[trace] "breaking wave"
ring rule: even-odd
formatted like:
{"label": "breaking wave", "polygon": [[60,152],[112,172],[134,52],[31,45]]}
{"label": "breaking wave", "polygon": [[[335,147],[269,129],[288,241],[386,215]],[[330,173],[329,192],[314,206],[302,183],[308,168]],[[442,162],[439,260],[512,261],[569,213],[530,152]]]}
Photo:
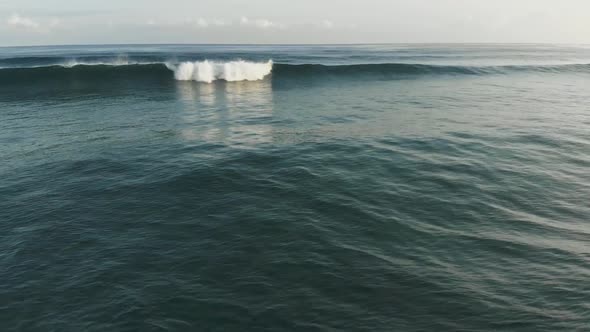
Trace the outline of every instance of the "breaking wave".
{"label": "breaking wave", "polygon": [[486,66],[453,66],[422,64],[392,63],[337,65],[305,64],[274,64],[272,60],[264,62],[254,62],[242,60],[228,61],[213,61],[207,60],[191,62],[132,62],[123,60],[112,62],[73,62],[26,67],[0,67],[0,84],[26,83],[49,80],[66,80],[70,79],[107,82],[113,80],[144,80],[148,79],[190,81],[210,83],[219,80],[232,82],[237,81],[253,81],[266,79],[272,74],[273,79],[315,80],[333,77],[378,80],[400,79],[424,76],[437,76],[441,75],[454,76],[507,75],[520,72],[555,74],[563,73],[590,74],[590,64]]}
{"label": "breaking wave", "polygon": [[177,80],[184,81],[193,81],[210,83],[216,80],[235,81],[252,81],[261,80],[266,76],[270,74],[272,70],[273,64],[272,60],[262,63],[243,61],[244,60],[225,62],[216,62],[205,60],[206,61],[188,62],[183,62],[176,66],[172,65],[166,65],[174,71],[174,75]]}

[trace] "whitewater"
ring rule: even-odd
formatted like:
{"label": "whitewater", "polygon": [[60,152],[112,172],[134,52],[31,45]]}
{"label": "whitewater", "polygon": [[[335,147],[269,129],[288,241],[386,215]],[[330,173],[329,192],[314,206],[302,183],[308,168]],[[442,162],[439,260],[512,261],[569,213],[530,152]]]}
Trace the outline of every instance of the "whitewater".
{"label": "whitewater", "polygon": [[184,62],[178,65],[167,65],[168,68],[174,71],[175,79],[182,81],[193,81],[209,83],[219,79],[231,82],[236,81],[252,81],[261,80],[266,76],[270,74],[272,70],[273,64],[272,60],[262,63],[251,62],[242,60],[226,62],[217,62],[207,60],[203,61],[189,62]]}

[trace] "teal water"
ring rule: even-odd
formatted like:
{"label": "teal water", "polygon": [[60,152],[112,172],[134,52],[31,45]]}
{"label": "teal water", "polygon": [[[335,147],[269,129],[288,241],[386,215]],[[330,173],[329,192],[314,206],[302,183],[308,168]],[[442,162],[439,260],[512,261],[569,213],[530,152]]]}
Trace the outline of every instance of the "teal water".
{"label": "teal water", "polygon": [[[586,331],[590,325],[590,47],[578,46],[518,45],[209,46],[161,45],[0,48],[0,298],[0,331]],[[208,60],[223,64],[239,58],[257,64],[272,60],[272,72],[257,80],[228,81],[215,74],[211,83],[200,82],[204,69],[178,81],[180,64]],[[235,69],[246,78],[254,69]]]}

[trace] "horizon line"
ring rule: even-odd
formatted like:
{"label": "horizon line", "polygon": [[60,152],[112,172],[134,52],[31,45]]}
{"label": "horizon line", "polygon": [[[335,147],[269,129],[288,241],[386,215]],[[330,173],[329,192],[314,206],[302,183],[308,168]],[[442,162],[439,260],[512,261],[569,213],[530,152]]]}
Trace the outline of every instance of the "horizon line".
{"label": "horizon line", "polygon": [[269,46],[358,46],[381,45],[483,45],[529,45],[578,46],[588,46],[590,43],[569,43],[539,42],[377,42],[375,43],[98,43],[76,44],[40,44],[18,45],[0,45],[0,48],[31,47],[62,47],[85,46],[181,46]]}

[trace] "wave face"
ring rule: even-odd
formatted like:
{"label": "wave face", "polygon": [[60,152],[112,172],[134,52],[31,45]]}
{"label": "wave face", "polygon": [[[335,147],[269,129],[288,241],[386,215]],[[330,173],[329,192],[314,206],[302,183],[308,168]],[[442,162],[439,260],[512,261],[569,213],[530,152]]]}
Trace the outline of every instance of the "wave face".
{"label": "wave face", "polygon": [[283,79],[311,79],[315,80],[332,77],[351,77],[362,79],[394,80],[425,76],[466,76],[509,75],[515,73],[533,73],[556,74],[562,73],[585,74],[590,73],[590,64],[531,65],[481,66],[438,65],[397,63],[335,65],[307,64],[276,64],[271,60],[264,62],[254,62],[241,60],[221,62],[205,60],[193,62],[189,61],[177,63],[168,62],[150,63],[121,62],[99,63],[73,62],[56,65],[29,67],[14,67],[0,69],[0,83],[13,83],[21,81],[52,79],[65,79],[72,78],[88,80],[126,79],[124,80],[143,79],[175,79],[179,81],[192,81],[210,83],[219,80],[231,82],[240,81],[254,81],[266,79],[272,73],[274,78]]}
{"label": "wave face", "polygon": [[248,62],[243,60],[226,62],[214,62],[206,60],[207,61],[188,62],[184,62],[177,66],[171,67],[174,71],[174,76],[177,80],[184,81],[193,81],[210,83],[219,79],[232,82],[235,81],[252,81],[261,80],[266,76],[270,74],[274,63],[270,60],[265,63]]}
{"label": "wave face", "polygon": [[295,75],[299,76],[314,75],[373,75],[395,77],[395,76],[422,75],[481,75],[508,74],[518,72],[566,73],[577,72],[590,72],[590,64],[543,65],[529,65],[483,66],[436,65],[422,64],[393,63],[385,63],[381,64],[367,64],[341,65],[333,66],[314,64],[292,65],[277,65],[275,68],[275,73],[285,75]]}

